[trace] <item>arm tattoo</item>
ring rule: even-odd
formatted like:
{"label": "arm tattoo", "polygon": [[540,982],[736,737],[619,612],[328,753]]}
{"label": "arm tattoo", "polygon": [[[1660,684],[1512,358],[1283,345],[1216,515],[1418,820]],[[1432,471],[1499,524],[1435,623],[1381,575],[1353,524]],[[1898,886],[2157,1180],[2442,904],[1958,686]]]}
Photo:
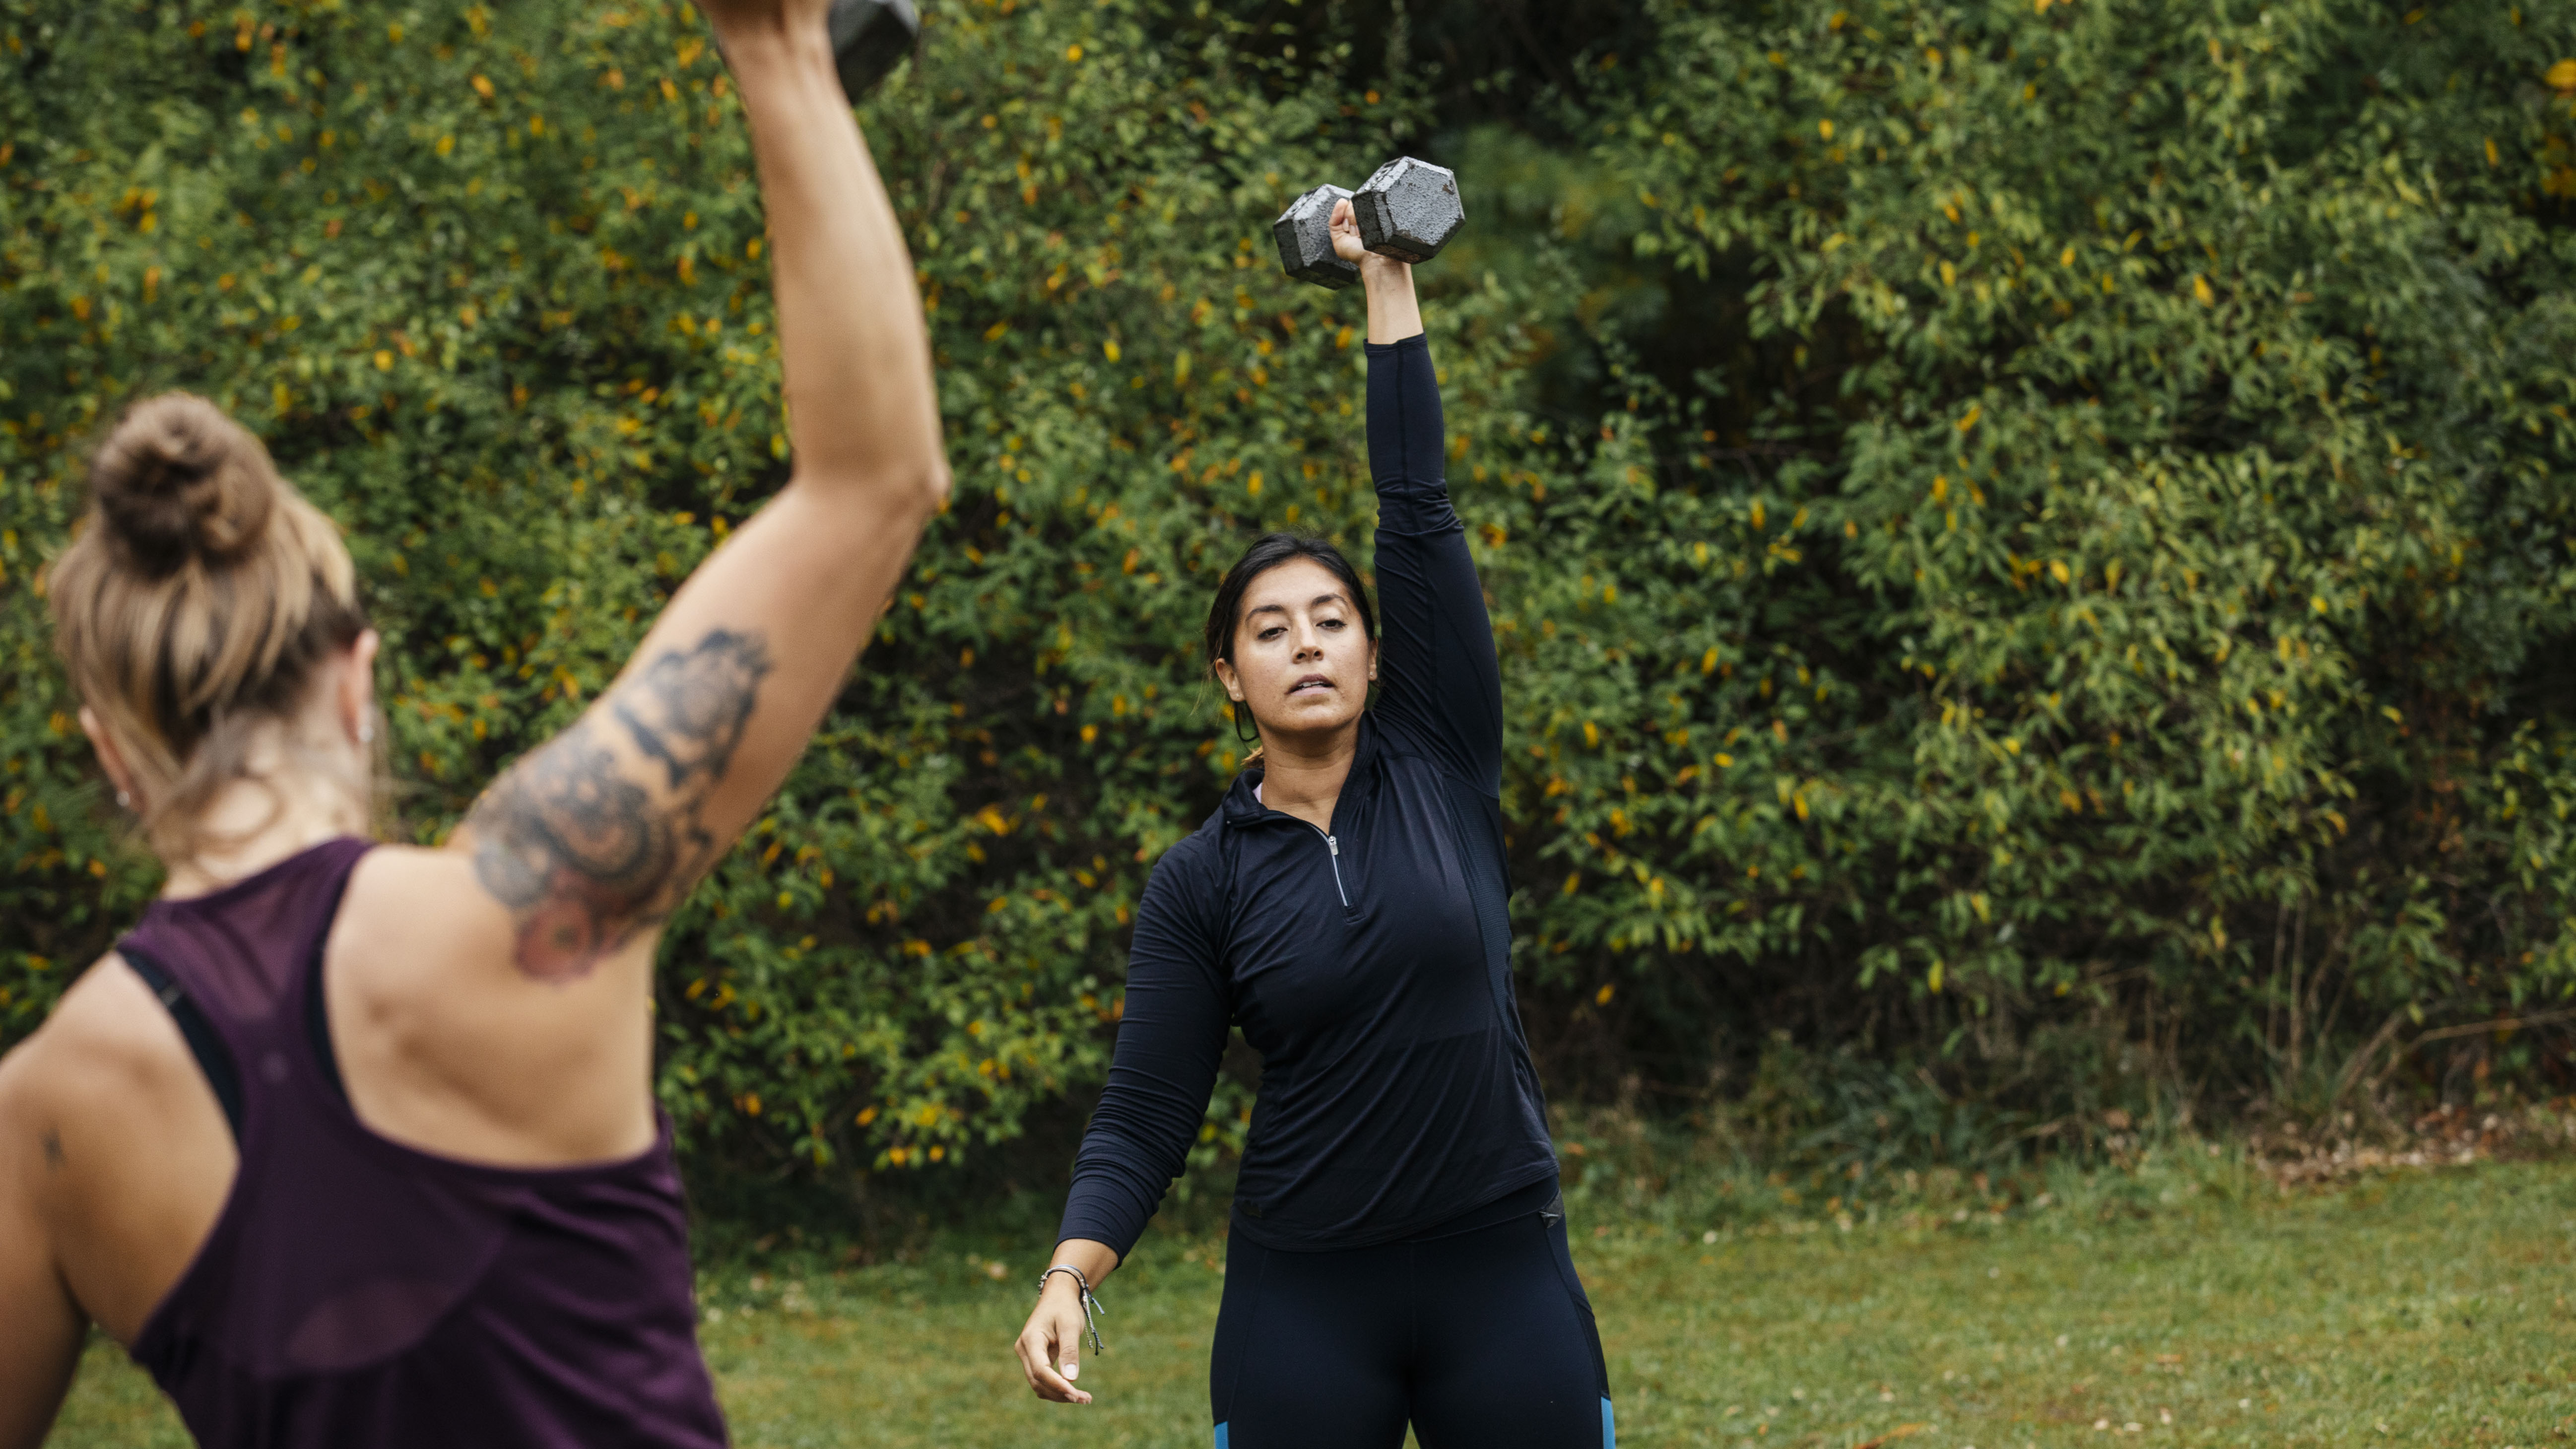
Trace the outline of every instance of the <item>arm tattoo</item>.
{"label": "arm tattoo", "polygon": [[759,687],[773,665],[759,635],[718,629],[690,649],[665,651],[557,739],[521,761],[478,802],[466,823],[474,838],[476,875],[486,890],[513,913],[519,969],[543,980],[567,980],[586,974],[603,955],[667,916],[717,853],[717,843],[701,824],[702,802],[725,774],[752,714]]}

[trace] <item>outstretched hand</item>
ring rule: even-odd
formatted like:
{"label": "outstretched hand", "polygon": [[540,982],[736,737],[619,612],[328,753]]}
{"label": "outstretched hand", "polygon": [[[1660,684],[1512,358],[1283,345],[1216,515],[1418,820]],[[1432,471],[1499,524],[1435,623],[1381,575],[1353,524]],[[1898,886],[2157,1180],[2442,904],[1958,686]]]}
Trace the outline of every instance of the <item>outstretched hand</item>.
{"label": "outstretched hand", "polygon": [[791,37],[802,34],[819,41],[828,39],[827,20],[832,0],[694,0],[716,37],[720,51],[728,54],[742,42],[757,43],[762,34]]}
{"label": "outstretched hand", "polygon": [[731,28],[768,23],[795,25],[822,21],[828,14],[831,0],[696,0],[698,7],[711,23],[721,28]]}
{"label": "outstretched hand", "polygon": [[1409,263],[1367,250],[1361,240],[1353,202],[1347,199],[1337,201],[1330,218],[1330,232],[1336,255],[1359,268],[1368,299],[1368,341],[1375,343],[1392,343],[1423,331]]}

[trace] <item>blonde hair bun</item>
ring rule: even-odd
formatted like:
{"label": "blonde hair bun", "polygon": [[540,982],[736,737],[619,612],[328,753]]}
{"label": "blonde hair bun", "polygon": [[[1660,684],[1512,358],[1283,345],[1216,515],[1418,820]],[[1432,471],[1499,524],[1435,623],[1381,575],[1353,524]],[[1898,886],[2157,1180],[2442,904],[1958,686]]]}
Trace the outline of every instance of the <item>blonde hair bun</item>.
{"label": "blonde hair bun", "polygon": [[120,549],[143,573],[166,576],[194,560],[217,564],[245,554],[259,541],[270,520],[282,483],[262,442],[205,398],[180,391],[147,398],[128,411],[96,452],[89,467],[91,495]]}

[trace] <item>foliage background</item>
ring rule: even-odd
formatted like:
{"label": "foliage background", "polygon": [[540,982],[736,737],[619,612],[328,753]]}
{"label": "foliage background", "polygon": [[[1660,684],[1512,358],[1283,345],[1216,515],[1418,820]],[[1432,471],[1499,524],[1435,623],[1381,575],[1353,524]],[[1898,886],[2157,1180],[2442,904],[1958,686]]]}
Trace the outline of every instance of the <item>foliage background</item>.
{"label": "foliage background", "polygon": [[[1514,751],[1506,779],[1524,1001],[1559,1100],[1645,1107],[1850,1173],[2095,1144],[2138,1122],[2564,1089],[2576,968],[2572,532],[2576,11],[2326,0],[1845,0],[1557,7],[1440,0],[971,0],[933,6],[920,57],[860,110],[916,248],[959,488],[823,735],[774,808],[674,925],[664,960],[662,1093],[715,1178],[858,1189],[935,1162],[983,1183],[1059,1174],[1114,1035],[1125,928],[1150,861],[1213,808],[1238,749],[1190,641],[1215,576],[1254,530],[1305,527],[1367,550],[1356,297],[1281,280],[1265,226],[1289,196],[1405,149],[1461,168],[1472,229],[1422,276],[1448,395],[1453,478],[1496,609]],[[770,307],[745,132],[701,25],[679,5],[0,4],[0,1042],[24,1033],[156,883],[106,814],[45,636],[41,567],[78,513],[81,446],[136,395],[186,385],[234,408],[351,536],[381,626],[400,835],[436,840],[504,761],[563,723],[616,668],[667,590],[784,476]],[[1251,1091],[1244,1062],[1212,1102],[1200,1162],[1222,1169]]]}

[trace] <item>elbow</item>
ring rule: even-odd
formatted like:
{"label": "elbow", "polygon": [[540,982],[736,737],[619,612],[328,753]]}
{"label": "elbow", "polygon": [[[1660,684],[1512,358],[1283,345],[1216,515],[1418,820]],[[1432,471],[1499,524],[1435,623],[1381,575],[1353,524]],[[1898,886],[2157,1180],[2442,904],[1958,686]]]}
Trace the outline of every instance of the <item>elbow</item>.
{"label": "elbow", "polygon": [[944,457],[933,453],[905,472],[902,486],[906,500],[925,518],[945,512],[948,507],[952,486],[952,473]]}
{"label": "elbow", "polygon": [[951,487],[951,474],[945,458],[934,452],[903,460],[885,459],[843,468],[814,468],[794,480],[837,510],[851,510],[849,517],[917,526],[946,509]]}

